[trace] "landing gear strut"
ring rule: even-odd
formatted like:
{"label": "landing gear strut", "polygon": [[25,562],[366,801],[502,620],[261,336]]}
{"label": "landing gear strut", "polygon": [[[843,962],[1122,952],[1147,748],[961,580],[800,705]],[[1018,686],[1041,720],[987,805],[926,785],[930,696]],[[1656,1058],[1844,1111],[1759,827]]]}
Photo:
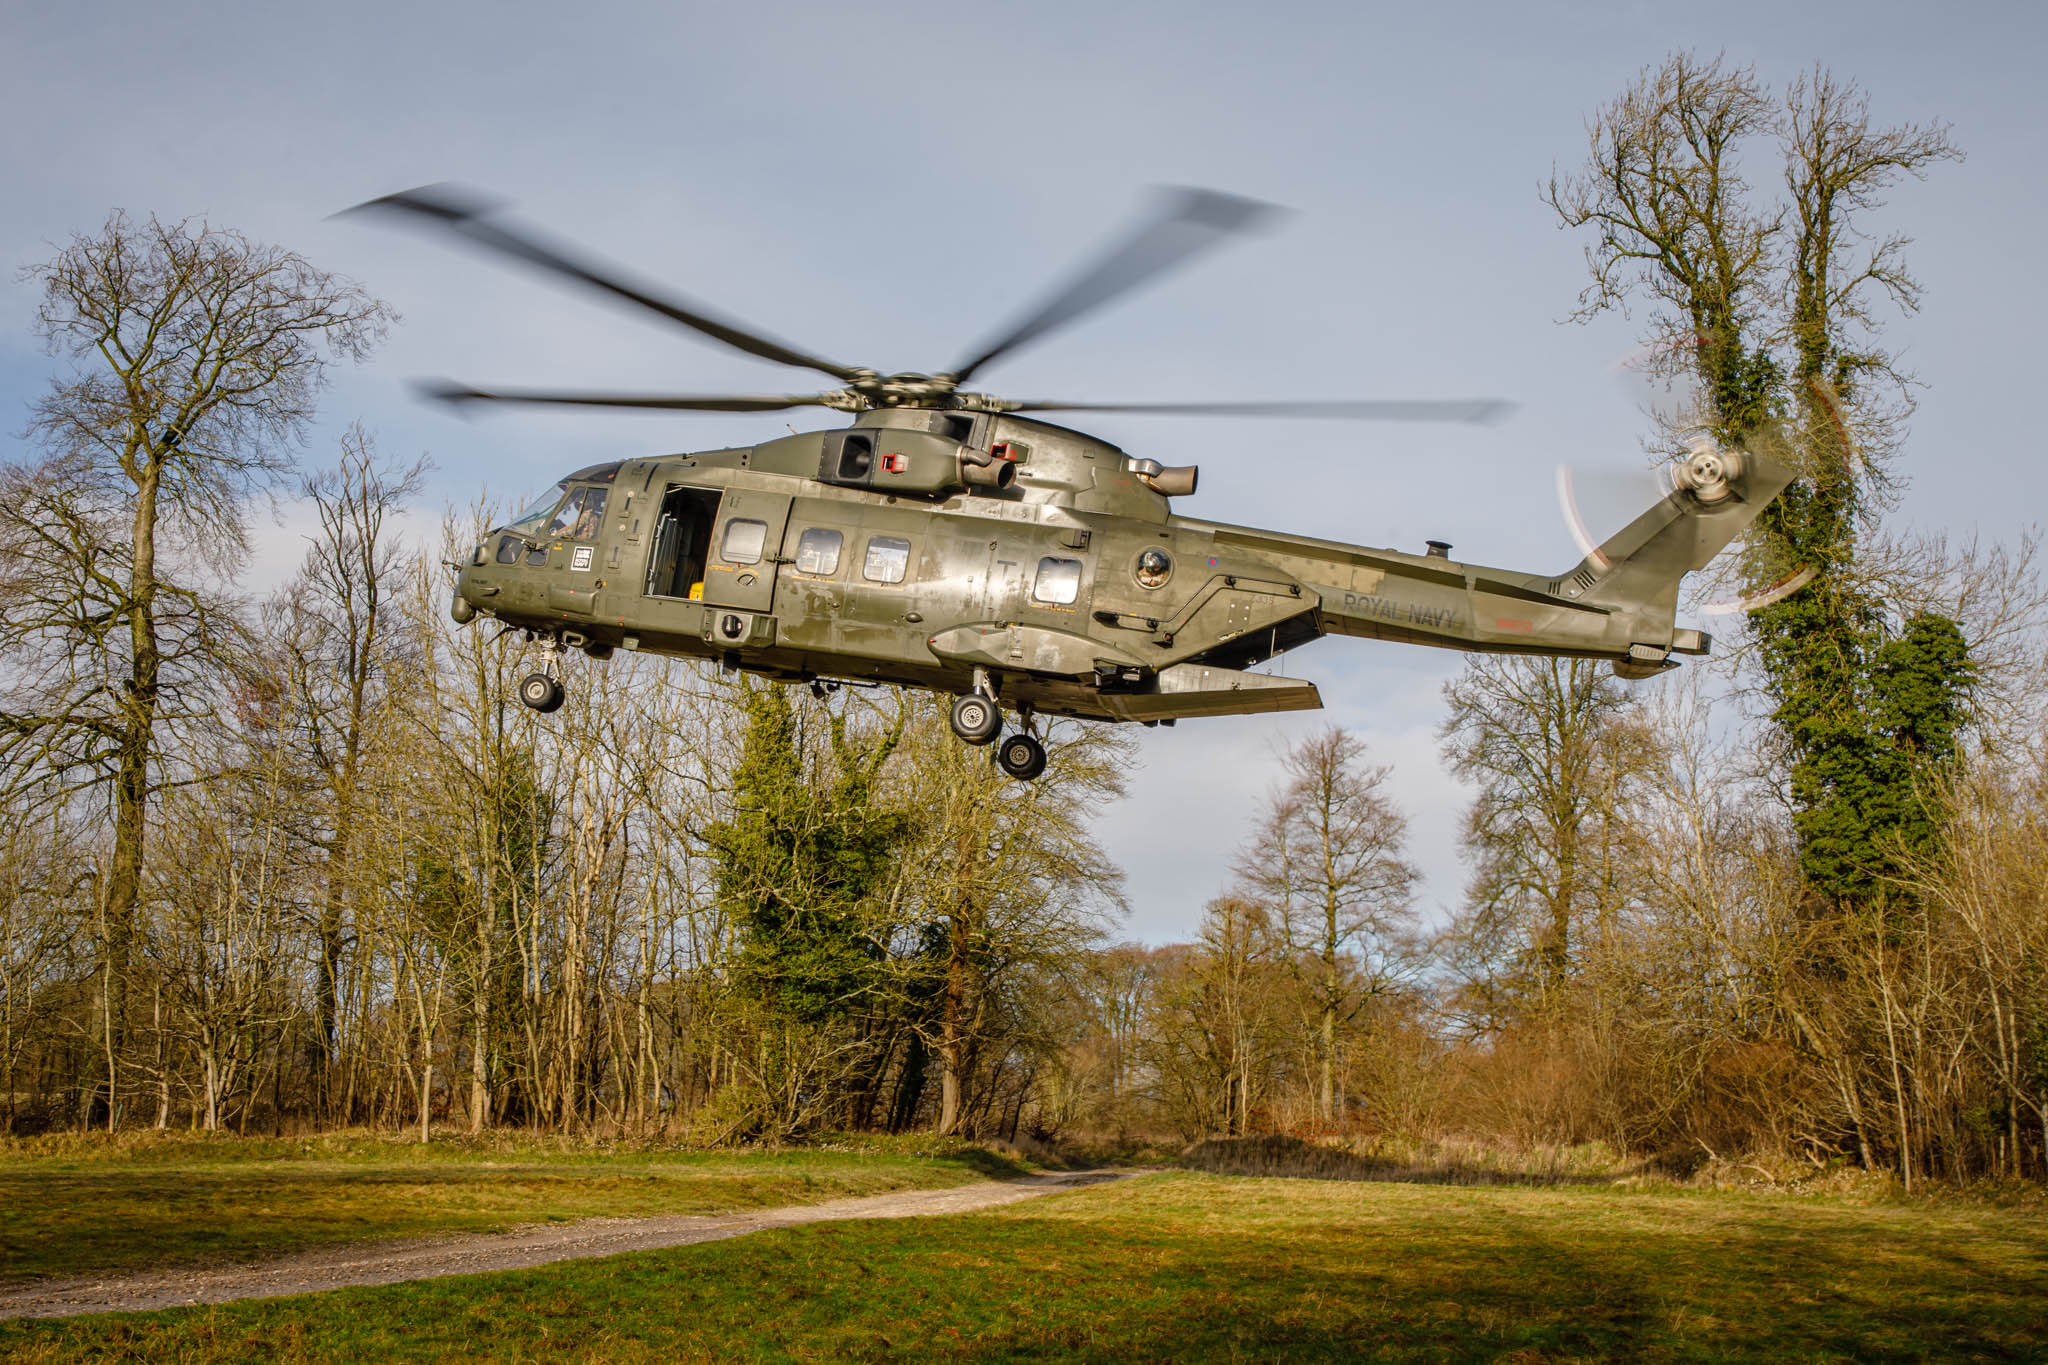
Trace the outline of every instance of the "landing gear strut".
{"label": "landing gear strut", "polygon": [[980,692],[971,692],[958,697],[951,708],[950,723],[955,733],[964,743],[979,746],[993,742],[1001,728],[1002,718],[1000,709],[992,698]]}
{"label": "landing gear strut", "polygon": [[[950,723],[957,737],[969,745],[982,746],[997,742],[1003,721],[1001,708],[995,697],[993,685],[986,670],[976,668],[973,681],[973,690],[957,698],[950,711]],[[996,747],[995,762],[1007,775],[1022,780],[1036,779],[1045,769],[1047,758],[1043,745],[1031,734],[1032,711],[1028,704],[1018,706],[1020,732],[1002,739]]]}
{"label": "landing gear strut", "polygon": [[539,642],[544,657],[541,669],[525,676],[518,685],[518,694],[522,703],[538,713],[547,714],[558,710],[565,700],[565,690],[558,673],[562,645],[559,639],[551,636],[541,636]]}

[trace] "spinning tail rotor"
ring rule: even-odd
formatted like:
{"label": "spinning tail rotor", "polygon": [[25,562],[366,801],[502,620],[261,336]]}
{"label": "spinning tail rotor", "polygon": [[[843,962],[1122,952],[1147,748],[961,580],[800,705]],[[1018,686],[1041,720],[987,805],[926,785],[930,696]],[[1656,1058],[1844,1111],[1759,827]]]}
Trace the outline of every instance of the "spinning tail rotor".
{"label": "spinning tail rotor", "polygon": [[[1589,570],[1602,574],[1613,565],[1615,536],[1603,541],[1595,536],[1595,528],[1609,523],[1617,503],[1640,509],[1644,501],[1689,494],[1691,503],[1710,508],[1732,499],[1755,496],[1748,484],[1759,463],[1755,449],[1770,449],[1768,464],[1789,479],[1789,455],[1773,427],[1751,435],[1746,445],[1723,440],[1707,417],[1710,409],[1699,389],[1693,347],[1682,343],[1671,347],[1644,349],[1625,358],[1614,367],[1615,377],[1638,407],[1656,421],[1668,456],[1653,469],[1628,473],[1557,466],[1556,487],[1560,513]],[[1693,610],[1709,618],[1755,612],[1793,594],[1817,577],[1818,566],[1804,562],[1764,562],[1771,549],[1757,544],[1749,548],[1745,577],[1761,585],[1696,603]],[[1818,394],[1823,409],[1836,426],[1848,459],[1858,458],[1840,405],[1831,391]]]}

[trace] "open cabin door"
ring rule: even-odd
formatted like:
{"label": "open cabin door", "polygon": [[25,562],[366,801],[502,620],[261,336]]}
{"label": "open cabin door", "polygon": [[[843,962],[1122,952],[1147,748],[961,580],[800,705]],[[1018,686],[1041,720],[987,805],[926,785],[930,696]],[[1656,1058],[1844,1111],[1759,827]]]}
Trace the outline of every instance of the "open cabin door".
{"label": "open cabin door", "polygon": [[[671,485],[662,494],[649,553],[643,592],[649,597],[701,601],[713,529],[720,500],[718,491]],[[637,532],[637,521],[629,537]]]}
{"label": "open cabin door", "polygon": [[768,612],[772,606],[776,574],[783,560],[783,545],[792,499],[790,495],[731,488],[724,493],[713,532],[703,598],[708,604],[751,612]]}

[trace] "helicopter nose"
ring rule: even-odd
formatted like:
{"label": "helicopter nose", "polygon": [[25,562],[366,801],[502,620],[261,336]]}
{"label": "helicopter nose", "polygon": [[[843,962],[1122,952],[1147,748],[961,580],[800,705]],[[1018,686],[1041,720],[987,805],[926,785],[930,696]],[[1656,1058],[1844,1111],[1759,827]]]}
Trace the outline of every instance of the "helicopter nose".
{"label": "helicopter nose", "polygon": [[458,571],[450,606],[450,616],[458,625],[467,625],[476,618],[477,608],[468,596],[475,570],[473,565],[465,565]]}

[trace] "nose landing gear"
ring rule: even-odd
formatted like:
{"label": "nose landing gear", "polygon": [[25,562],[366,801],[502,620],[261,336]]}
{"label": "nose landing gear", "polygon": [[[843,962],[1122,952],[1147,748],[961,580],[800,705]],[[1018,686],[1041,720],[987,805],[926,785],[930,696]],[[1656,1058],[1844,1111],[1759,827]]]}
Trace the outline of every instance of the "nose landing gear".
{"label": "nose landing gear", "polygon": [[521,701],[532,710],[543,714],[552,713],[564,703],[565,691],[560,680],[544,672],[529,673],[520,683],[518,693]]}
{"label": "nose landing gear", "polygon": [[542,636],[539,641],[543,656],[542,668],[525,676],[520,682],[517,691],[522,704],[539,713],[548,714],[558,710],[565,700],[565,690],[558,673],[562,645],[559,639],[549,636]]}

